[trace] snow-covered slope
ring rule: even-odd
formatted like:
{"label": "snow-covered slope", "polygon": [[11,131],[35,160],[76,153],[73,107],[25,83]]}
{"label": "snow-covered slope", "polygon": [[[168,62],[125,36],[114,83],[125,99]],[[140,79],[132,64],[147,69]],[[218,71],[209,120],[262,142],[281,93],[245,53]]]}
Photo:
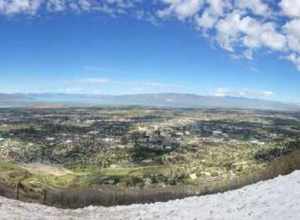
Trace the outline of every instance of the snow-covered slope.
{"label": "snow-covered slope", "polygon": [[97,207],[88,207],[83,209],[73,210],[64,210],[33,204],[28,204],[16,201],[10,200],[0,197],[0,219],[5,219],[9,220],[16,219],[20,220],[25,219],[31,220],[40,219],[49,219],[53,220],[68,219],[82,219],[86,220],[90,219],[94,220],[97,219],[101,220],[110,219],[149,219],[162,220],[191,219],[227,219],[234,220],[249,219],[270,220],[274,219],[279,220],[295,219],[296,220],[300,219],[300,171],[296,171],[287,176],[281,176],[274,179],[248,186],[241,189],[219,194],[211,195],[200,197],[195,197],[163,203],[158,203],[146,205],[135,205],[109,208]]}

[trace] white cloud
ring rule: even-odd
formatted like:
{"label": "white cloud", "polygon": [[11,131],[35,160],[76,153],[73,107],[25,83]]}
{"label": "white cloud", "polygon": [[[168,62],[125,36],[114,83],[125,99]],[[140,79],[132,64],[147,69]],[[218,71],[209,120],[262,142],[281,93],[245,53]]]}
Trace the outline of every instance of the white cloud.
{"label": "white cloud", "polygon": [[78,80],[78,82],[82,83],[93,84],[106,84],[111,82],[111,80],[107,78],[86,78]]}
{"label": "white cloud", "polygon": [[269,15],[271,10],[270,9],[268,5],[266,4],[261,0],[237,0],[238,7],[241,9],[246,9],[251,10],[252,13],[258,15],[265,16]]}
{"label": "white cloud", "polygon": [[279,4],[281,8],[283,13],[287,16],[292,17],[300,17],[300,1],[298,0],[281,0],[280,4]]}
{"label": "white cloud", "polygon": [[240,28],[241,19],[241,15],[237,12],[235,11],[227,16],[227,17],[219,21],[217,25],[216,26],[217,35],[217,39],[221,46],[225,49],[229,51],[234,51],[234,43],[236,43],[239,39],[241,35]]}
{"label": "white cloud", "polygon": [[222,17],[224,14],[226,12],[224,11],[232,8],[232,5],[230,1],[216,0],[211,0],[206,2],[208,6],[207,7],[204,11],[201,16],[197,15],[195,18],[196,22],[197,25],[202,28],[207,29],[213,28],[221,16]]}
{"label": "white cloud", "polygon": [[181,20],[188,18],[196,14],[200,9],[204,2],[204,0],[161,0],[168,6],[162,10],[159,10],[157,14],[158,14],[159,17],[164,17],[172,15],[174,15],[180,19]]}
{"label": "white cloud", "polygon": [[[164,16],[168,16],[172,15],[176,17],[180,20],[185,20],[185,18],[194,18],[197,29],[204,32],[211,39],[215,39],[218,44],[227,51],[231,52],[234,57],[239,57],[243,56],[248,59],[253,59],[255,52],[260,49],[264,48],[270,51],[278,51],[287,54],[291,51],[295,51],[300,52],[300,35],[293,34],[300,29],[299,24],[287,24],[285,28],[278,21],[279,12],[274,10],[264,0],[237,0],[233,1],[227,0],[207,0],[203,3],[194,7],[189,7],[189,13],[180,13],[175,10],[183,4],[190,5],[191,1],[171,0],[162,0],[164,3],[168,2],[169,6],[159,11]],[[282,6],[282,1],[279,6]]]}
{"label": "white cloud", "polygon": [[51,11],[62,11],[66,10],[67,5],[66,4],[65,0],[49,0],[47,3],[47,9]]}
{"label": "white cloud", "polygon": [[64,88],[63,91],[59,90],[57,92],[77,93],[88,94],[105,94],[112,92],[117,91],[121,94],[124,94],[124,90],[126,94],[137,93],[157,93],[182,92],[186,91],[186,87],[183,85],[175,83],[162,82],[158,81],[150,81],[128,80],[115,80],[107,78],[97,77],[94,78],[84,77],[82,78],[65,81],[63,86],[59,86],[59,89]]}
{"label": "white cloud", "polygon": [[85,0],[80,0],[78,3],[79,8],[83,9],[81,10],[86,10],[86,11],[90,10],[91,6],[92,6],[90,2],[91,1]]}
{"label": "white cloud", "polygon": [[43,1],[44,0],[4,0],[0,0],[0,12],[4,14],[10,15],[14,14],[21,13],[35,14],[41,5]]}
{"label": "white cloud", "polygon": [[268,48],[275,50],[281,51],[285,49],[286,47],[286,39],[284,35],[276,31],[272,24],[270,26],[265,29],[261,32],[260,41],[261,39],[262,44]]}
{"label": "white cloud", "polygon": [[271,97],[275,94],[271,91],[261,91],[245,89],[239,91],[226,88],[217,88],[213,95],[217,96],[218,97],[227,97],[225,96],[236,97],[253,98],[266,98]]}
{"label": "white cloud", "polygon": [[244,48],[244,53],[249,54],[249,50],[262,47],[269,48],[267,49],[282,51],[286,49],[286,40],[285,36],[276,30],[276,25],[272,22],[264,23],[259,21],[254,18],[247,16],[243,17],[243,14],[239,11],[234,11],[226,17],[218,22],[216,26],[217,34],[217,39],[221,46],[226,49],[233,52],[236,45]]}
{"label": "white cloud", "polygon": [[285,58],[295,64],[298,70],[300,71],[300,56],[294,53],[291,54]]}
{"label": "white cloud", "polygon": [[285,35],[286,33],[289,49],[296,52],[300,52],[300,20],[298,19],[294,19],[296,20],[292,20],[286,23],[283,28]]}
{"label": "white cloud", "polygon": [[214,93],[214,95],[219,97],[223,97],[227,96],[228,92],[229,94],[229,89],[222,88],[218,88]]}
{"label": "white cloud", "polygon": [[271,91],[265,91],[261,94],[265,97],[269,97],[274,95],[275,94]]}
{"label": "white cloud", "polygon": [[135,4],[139,2],[139,0],[102,0],[100,1],[90,0],[33,0],[0,0],[0,13],[2,14],[11,15],[19,13],[29,14],[34,15],[43,9],[45,9],[49,12],[62,12],[67,10],[78,11],[91,11],[91,10],[109,14],[114,15],[126,13],[126,9],[132,8]]}
{"label": "white cloud", "polygon": [[201,27],[202,28],[209,29],[213,27],[216,23],[218,19],[218,17],[211,14],[207,11],[205,11],[200,18],[200,16],[195,17],[197,26]]}
{"label": "white cloud", "polygon": [[206,2],[209,4],[209,9],[207,10],[210,10],[212,14],[222,16],[224,14],[224,10],[227,8],[231,8],[232,6],[231,2],[230,1],[218,0],[211,0]]}

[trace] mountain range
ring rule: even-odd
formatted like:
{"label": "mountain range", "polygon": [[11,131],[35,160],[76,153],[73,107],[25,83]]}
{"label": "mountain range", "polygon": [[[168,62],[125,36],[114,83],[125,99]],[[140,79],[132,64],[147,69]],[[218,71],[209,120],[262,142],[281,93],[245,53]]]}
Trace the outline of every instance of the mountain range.
{"label": "mountain range", "polygon": [[0,96],[0,107],[27,107],[59,105],[64,106],[129,106],[133,105],[138,106],[163,107],[184,108],[237,108],[248,109],[271,110],[279,110],[300,111],[300,105],[260,99],[256,99],[240,97],[234,97],[226,96],[222,97],[214,96],[205,96],[193,94],[169,93],[147,94],[123,95],[98,95],[76,94],[49,93],[23,94],[19,93],[11,94],[6,94],[2,93]]}

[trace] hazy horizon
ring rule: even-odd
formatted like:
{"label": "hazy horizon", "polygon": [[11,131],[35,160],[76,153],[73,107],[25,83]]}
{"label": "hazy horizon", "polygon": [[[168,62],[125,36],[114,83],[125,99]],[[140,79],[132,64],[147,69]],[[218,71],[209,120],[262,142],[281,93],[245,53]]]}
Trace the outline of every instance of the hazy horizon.
{"label": "hazy horizon", "polygon": [[226,95],[206,94],[189,93],[179,92],[158,92],[138,93],[125,93],[115,94],[95,93],[65,93],[47,92],[43,92],[39,93],[35,92],[29,92],[25,93],[25,92],[8,93],[2,92],[4,93],[0,93],[0,95],[14,95],[35,96],[39,95],[43,96],[52,95],[54,96],[56,95],[71,96],[110,96],[114,97],[125,96],[134,96],[161,95],[176,95],[197,96],[201,97],[222,98],[230,98],[255,100],[268,101],[290,104],[300,105],[300,103],[298,102],[285,102],[287,101],[269,99],[265,97],[249,97],[233,95]]}

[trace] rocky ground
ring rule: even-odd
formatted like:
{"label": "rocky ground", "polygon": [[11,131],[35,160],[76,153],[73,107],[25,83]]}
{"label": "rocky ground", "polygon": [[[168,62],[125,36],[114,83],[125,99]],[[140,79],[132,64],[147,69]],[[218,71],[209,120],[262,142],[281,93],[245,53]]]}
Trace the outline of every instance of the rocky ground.
{"label": "rocky ground", "polygon": [[26,219],[30,220],[45,219],[53,220],[60,219],[99,219],[103,220],[138,219],[202,219],[228,219],[232,220],[249,219],[258,219],[262,220],[275,219],[279,220],[294,219],[300,219],[300,171],[296,171],[287,176],[281,176],[274,179],[262,182],[236,190],[224,193],[199,197],[195,197],[163,203],[159,203],[144,205],[135,205],[106,208],[102,207],[88,207],[83,209],[73,210],[63,210],[35,204],[28,204],[0,197],[0,219],[10,220],[15,219],[21,220]]}

